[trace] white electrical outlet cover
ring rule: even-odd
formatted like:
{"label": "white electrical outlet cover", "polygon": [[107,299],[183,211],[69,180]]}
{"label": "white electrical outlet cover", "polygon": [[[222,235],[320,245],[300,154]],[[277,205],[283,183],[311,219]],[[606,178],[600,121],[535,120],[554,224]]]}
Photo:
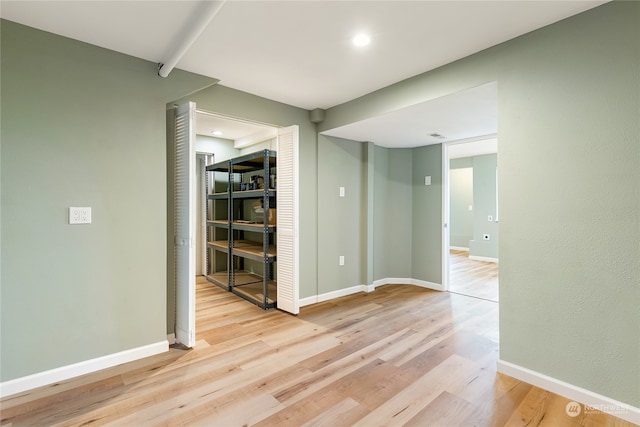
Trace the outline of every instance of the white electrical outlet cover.
{"label": "white electrical outlet cover", "polygon": [[69,207],[69,224],[89,224],[92,222],[91,209],[90,207]]}

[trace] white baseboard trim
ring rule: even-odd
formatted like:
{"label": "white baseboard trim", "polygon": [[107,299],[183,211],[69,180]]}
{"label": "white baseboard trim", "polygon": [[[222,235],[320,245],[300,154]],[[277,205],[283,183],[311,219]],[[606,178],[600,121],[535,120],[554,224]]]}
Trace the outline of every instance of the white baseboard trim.
{"label": "white baseboard trim", "polygon": [[449,249],[452,250],[467,251],[468,253],[469,249],[468,247],[453,246],[449,246]]}
{"label": "white baseboard trim", "polygon": [[177,342],[175,333],[172,333],[167,335],[167,341],[169,345],[172,345],[176,343]]}
{"label": "white baseboard trim", "polygon": [[317,300],[317,296],[313,296],[309,297],[301,298],[299,300],[299,307],[303,307],[305,306],[314,304],[318,302]]}
{"label": "white baseboard trim", "polygon": [[317,302],[322,302],[337,298],[354,294],[360,292],[366,292],[364,285],[357,285],[351,287],[337,290],[325,293],[317,296]]}
{"label": "white baseboard trim", "polygon": [[411,279],[411,283],[410,284],[417,286],[426,288],[439,291],[443,291],[445,290],[443,285],[431,282],[415,279]]}
{"label": "white baseboard trim", "polygon": [[376,287],[388,284],[405,284],[418,286],[435,290],[442,291],[444,290],[443,286],[440,284],[409,278],[387,278],[374,281],[372,285],[358,285],[309,297],[299,299],[299,306],[301,307],[353,294],[360,292],[373,292]]}
{"label": "white baseboard trim", "polygon": [[328,292],[323,294],[313,296],[300,299],[299,304],[300,307],[326,301],[337,298],[354,294],[360,292],[370,292],[374,290],[373,286],[362,285],[357,285],[351,287]]}
{"label": "white baseboard trim", "polygon": [[69,365],[11,380],[0,383],[0,397],[2,398],[36,388],[72,378],[143,358],[168,351],[168,341],[163,341],[100,357]]}
{"label": "white baseboard trim", "polygon": [[604,412],[632,423],[640,424],[640,409],[593,392],[532,370],[501,360],[497,361],[497,370],[501,373],[515,378],[525,382],[583,404],[582,410],[598,411]]}
{"label": "white baseboard trim", "polygon": [[369,285],[360,285],[361,287],[362,292],[370,293],[371,292],[375,291],[375,285],[373,284]]}
{"label": "white baseboard trim", "polygon": [[445,289],[441,284],[410,278],[386,278],[374,281],[373,286],[376,287],[389,284],[408,284],[435,290],[442,291]]}
{"label": "white baseboard trim", "polygon": [[385,278],[383,279],[375,280],[372,285],[375,289],[376,288],[380,286],[391,284],[413,284],[411,283],[413,279],[409,278]]}
{"label": "white baseboard trim", "polygon": [[468,258],[472,260],[481,261],[498,263],[500,259],[496,258],[488,257],[475,256],[469,255]]}

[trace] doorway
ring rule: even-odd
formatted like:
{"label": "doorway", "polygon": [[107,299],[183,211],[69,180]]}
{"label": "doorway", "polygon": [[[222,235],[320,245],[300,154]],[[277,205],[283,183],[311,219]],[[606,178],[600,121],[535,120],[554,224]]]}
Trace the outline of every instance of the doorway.
{"label": "doorway", "polygon": [[447,186],[445,205],[447,206],[447,232],[444,237],[446,263],[448,286],[450,292],[498,302],[499,301],[498,280],[499,261],[498,250],[499,228],[497,188],[497,137],[478,140],[446,144],[444,161]]}
{"label": "doorway", "polygon": [[196,255],[196,276],[207,276],[207,229],[206,225],[207,203],[207,194],[213,190],[214,183],[206,171],[206,166],[248,153],[266,148],[276,150],[277,128],[273,126],[241,119],[224,116],[196,108],[195,115],[195,138],[197,193],[197,218]]}
{"label": "doorway", "polygon": [[[196,109],[195,103],[190,102],[167,110],[167,156],[168,176],[167,267],[168,286],[167,299],[167,329],[176,331],[174,336],[167,336],[171,344],[176,341],[190,348],[195,344],[195,292],[197,276],[207,274],[209,263],[210,244],[208,233],[212,227],[222,227],[215,221],[208,221],[206,208],[212,196],[213,182],[209,182],[206,166],[212,163],[214,158],[217,163],[265,150],[278,151],[285,154],[278,157],[277,163],[279,188],[277,203],[285,199],[288,209],[278,209],[277,228],[279,232],[278,245],[289,244],[287,256],[280,259],[279,265],[286,274],[279,274],[278,289],[282,288],[284,296],[278,299],[277,308],[297,314],[298,306],[298,191],[298,126],[280,127],[234,118]],[[228,230],[241,228],[228,224]],[[227,173],[225,183],[230,178]]]}

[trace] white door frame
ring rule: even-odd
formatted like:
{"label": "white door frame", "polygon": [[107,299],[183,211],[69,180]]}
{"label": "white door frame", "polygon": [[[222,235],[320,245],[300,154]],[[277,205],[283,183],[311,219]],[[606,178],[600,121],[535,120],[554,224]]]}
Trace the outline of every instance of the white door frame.
{"label": "white door frame", "polygon": [[449,291],[449,273],[450,267],[449,263],[450,243],[450,184],[449,173],[450,165],[448,151],[449,145],[456,142],[446,142],[442,144],[442,208],[442,291]]}
{"label": "white door frame", "polygon": [[298,314],[300,306],[299,291],[299,160],[299,129],[297,125],[278,129],[278,144],[276,162],[278,170],[278,193],[276,204],[278,213],[277,220],[278,245],[288,257],[278,258],[279,266],[277,287],[278,291],[277,308],[293,314]]}
{"label": "white door frame", "polygon": [[195,140],[195,103],[189,102],[177,107],[174,132],[174,187],[173,191],[174,207],[174,245],[176,310],[175,315],[175,332],[176,340],[187,347],[193,347],[195,343],[195,275],[196,259],[195,255],[197,195]]}
{"label": "white door frame", "polygon": [[[197,109],[195,103],[191,103],[193,106],[193,112],[203,113],[231,120],[242,121],[276,129],[284,130],[292,128],[296,128],[295,135],[295,149],[297,154],[298,146],[298,126],[296,125],[285,128],[278,126],[260,122],[228,116],[218,113],[201,110]],[[296,245],[294,266],[295,287],[293,297],[294,304],[292,313],[298,314],[299,306],[299,299],[298,262],[297,243]],[[190,309],[189,317],[193,320],[194,327],[191,331],[193,342],[195,344],[195,284],[193,288],[194,296],[194,301],[193,305]],[[176,321],[181,316],[185,317],[185,313],[181,312],[185,309],[186,305],[181,305],[176,302],[176,313],[175,311]],[[299,179],[297,171],[298,166],[296,155],[296,160],[294,166],[296,169],[293,174],[295,185],[299,185]],[[192,227],[196,230],[195,233],[202,233],[199,225],[194,215]],[[196,262],[195,255],[191,266],[189,266],[193,273],[194,284],[195,282],[195,270]],[[206,273],[206,249],[203,258],[203,267]],[[296,208],[295,221],[295,225],[297,228],[298,218],[298,213]],[[256,136],[243,141],[244,142],[251,141],[255,142]],[[194,167],[194,175],[195,173],[195,168],[199,166],[199,162],[196,161]],[[176,284],[175,294],[179,293],[178,285]],[[264,138],[264,134],[260,134],[256,138]],[[178,334],[177,325],[175,333],[177,339]],[[194,161],[196,156],[195,147],[194,148]],[[205,223],[207,218],[203,218]],[[206,238],[204,239],[206,247]],[[195,144],[195,137],[194,139],[194,146]],[[296,236],[298,234],[296,229]],[[206,237],[206,230],[204,233]],[[292,311],[289,309],[285,311]],[[184,341],[189,341],[185,339]]]}

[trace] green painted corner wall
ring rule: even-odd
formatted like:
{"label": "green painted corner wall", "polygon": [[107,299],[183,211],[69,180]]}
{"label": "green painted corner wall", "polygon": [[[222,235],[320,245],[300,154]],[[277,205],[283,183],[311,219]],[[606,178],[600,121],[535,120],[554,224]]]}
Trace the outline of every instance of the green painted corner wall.
{"label": "green painted corner wall", "polygon": [[[442,144],[437,144],[413,149],[412,158],[412,220],[411,224],[412,236],[412,278],[438,285],[442,285],[442,229],[443,225],[442,212],[442,193],[443,189],[442,176],[443,171],[442,164]],[[431,185],[425,185],[425,176],[431,176]]]}
{"label": "green painted corner wall", "polygon": [[[318,295],[324,294],[364,283],[366,272],[363,268],[363,261],[366,257],[366,198],[367,192],[366,169],[366,144],[328,136],[318,135]],[[339,187],[345,188],[345,196],[340,198]],[[344,256],[344,266],[339,265],[339,256]]]}
{"label": "green painted corner wall", "polygon": [[[1,25],[1,210],[0,360],[1,381],[5,381],[166,340],[165,209],[165,106],[168,101],[212,84],[216,80],[178,71],[165,80],[157,76],[155,64],[2,20]],[[68,209],[71,205],[92,207],[92,225],[68,225]]]}
{"label": "green painted corner wall", "polygon": [[413,214],[412,209],[412,149],[391,149],[375,146],[374,208],[374,281],[389,278],[411,278],[411,267],[412,233],[409,225]]}
{"label": "green painted corner wall", "polygon": [[500,303],[501,359],[640,408],[640,244],[639,185],[640,177],[640,2],[612,2],[516,40],[510,48],[498,77],[499,97]]}
{"label": "green painted corner wall", "polygon": [[[319,218],[318,295],[338,291],[387,279],[416,279],[441,284],[441,199],[440,193],[442,162],[441,145],[414,149],[389,149],[366,143],[318,135],[318,210]],[[418,175],[427,171],[434,174],[433,185],[425,191],[416,184]],[[345,197],[339,197],[339,187],[345,187]],[[345,256],[345,266],[339,266],[339,256]]]}
{"label": "green painted corner wall", "polygon": [[[318,135],[318,213],[319,217],[318,262],[318,296],[387,279],[417,279],[441,284],[441,257],[433,258],[433,253],[441,253],[441,198],[440,194],[442,153],[440,145],[415,149],[389,149],[368,143]],[[424,191],[416,185],[417,175],[413,172],[435,174],[433,187]],[[345,187],[345,197],[339,197],[339,187]],[[345,266],[339,266],[339,256],[345,256]],[[416,210],[416,203],[424,209]]]}
{"label": "green painted corner wall", "polygon": [[[447,65],[327,110],[320,132],[497,80],[498,90],[500,265],[500,356],[502,360],[621,402],[640,408],[640,244],[640,76],[640,2],[614,1]],[[420,213],[428,210],[426,189],[418,185],[423,176],[437,173],[414,170],[414,241],[430,236],[418,219]],[[439,278],[416,271],[413,277],[434,281]],[[424,256],[413,250],[414,261]]]}

